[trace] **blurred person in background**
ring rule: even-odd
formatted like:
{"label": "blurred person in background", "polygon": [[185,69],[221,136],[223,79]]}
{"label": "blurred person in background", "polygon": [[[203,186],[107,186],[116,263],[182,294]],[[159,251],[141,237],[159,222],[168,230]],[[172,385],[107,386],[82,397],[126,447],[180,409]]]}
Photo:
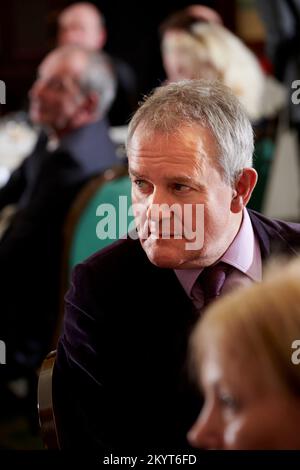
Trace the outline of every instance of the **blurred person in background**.
{"label": "blurred person in background", "polygon": [[300,58],[300,0],[275,0],[271,2],[256,0],[257,8],[260,13],[265,26],[267,35],[266,42],[266,52],[273,65],[275,76],[287,87],[287,125],[296,131],[298,144],[298,161],[300,165]]}
{"label": "blurred person in background", "polygon": [[191,445],[204,449],[261,450],[300,449],[299,425],[300,413],[300,260],[298,259],[283,267],[282,262],[273,264],[262,283],[253,285],[221,299],[208,308],[203,317],[196,326],[191,342],[191,353],[194,375],[204,393],[205,403],[198,418],[188,435]]}
{"label": "blurred person in background", "polygon": [[283,107],[285,100],[285,92],[283,87],[271,77],[265,75],[258,60],[251,50],[236,36],[221,24],[221,19],[217,12],[200,5],[191,5],[185,9],[174,13],[167,18],[160,26],[162,58],[168,81],[177,81],[185,78],[192,79],[204,78],[211,80],[219,80],[232,90],[244,106],[255,131],[255,152],[254,165],[259,175],[258,183],[251,199],[249,207],[258,210],[262,210],[265,189],[274,152],[278,113]]}
{"label": "blurred person in background", "polygon": [[[92,4],[87,2],[75,3],[65,8],[60,14],[58,18],[58,25],[57,42],[59,46],[76,44],[91,50],[98,51],[102,50],[105,45],[107,38],[107,31],[104,18],[100,11]],[[136,79],[133,69],[126,63],[118,58],[107,55],[108,60],[110,60],[116,77],[117,84],[116,97],[112,104],[111,108],[108,115],[111,126],[127,125],[130,116],[137,106]]]}
{"label": "blurred person in background", "polygon": [[38,366],[49,347],[58,312],[63,224],[68,210],[75,196],[85,182],[95,175],[116,164],[115,147],[109,137],[105,117],[115,93],[114,79],[110,65],[103,56],[76,46],[66,46],[49,53],[40,65],[37,78],[29,94],[30,102],[30,115],[32,122],[42,127],[38,141],[33,151],[12,174],[8,182],[0,191],[0,209],[10,212],[2,231],[0,242],[1,339],[7,343],[7,367],[1,369],[1,373],[8,375],[3,379],[9,379],[32,370]]}

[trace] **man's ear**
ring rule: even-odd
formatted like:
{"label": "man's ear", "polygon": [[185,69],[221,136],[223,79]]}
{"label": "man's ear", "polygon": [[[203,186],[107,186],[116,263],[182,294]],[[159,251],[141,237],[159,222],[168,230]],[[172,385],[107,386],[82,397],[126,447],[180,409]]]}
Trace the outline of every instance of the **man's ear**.
{"label": "man's ear", "polygon": [[237,213],[241,211],[245,207],[249,200],[251,196],[253,190],[256,184],[258,176],[256,170],[252,168],[244,168],[235,183],[235,188],[233,191],[233,195],[231,203],[231,210],[233,213]]}

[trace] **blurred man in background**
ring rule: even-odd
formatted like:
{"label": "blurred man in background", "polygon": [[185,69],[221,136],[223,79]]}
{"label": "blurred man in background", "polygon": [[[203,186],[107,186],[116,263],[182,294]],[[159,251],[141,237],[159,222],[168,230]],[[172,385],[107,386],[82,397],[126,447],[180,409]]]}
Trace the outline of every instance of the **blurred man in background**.
{"label": "blurred man in background", "polygon": [[[72,5],[63,10],[58,19],[58,32],[57,39],[58,45],[78,44],[90,50],[102,50],[106,42],[107,36],[107,31],[105,25],[105,21],[101,13],[93,4],[86,2],[80,2]],[[117,86],[116,97],[109,112],[109,122],[114,126],[125,125],[129,120],[130,116],[135,109],[137,103],[136,92],[136,79],[132,68],[126,63],[114,57],[108,56],[112,64],[117,81]]]}
{"label": "blurred man in background", "polygon": [[105,116],[115,94],[114,79],[110,66],[105,57],[76,46],[68,46],[55,50],[46,56],[38,70],[38,76],[30,92],[30,117],[33,122],[43,127],[34,150],[12,174],[8,182],[0,191],[0,209],[10,210],[10,223],[4,227],[0,244],[1,326],[1,339],[7,343],[7,367],[1,370],[9,379],[37,367],[49,347],[58,311],[62,241],[62,229],[66,214],[77,192],[90,177],[116,164],[115,148],[109,137]]}

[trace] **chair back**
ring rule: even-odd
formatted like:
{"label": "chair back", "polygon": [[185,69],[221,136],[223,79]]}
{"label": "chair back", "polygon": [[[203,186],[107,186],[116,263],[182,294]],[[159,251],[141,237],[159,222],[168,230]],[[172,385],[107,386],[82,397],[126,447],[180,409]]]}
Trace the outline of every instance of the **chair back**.
{"label": "chair back", "polygon": [[59,315],[51,346],[55,350],[61,329],[64,311],[64,297],[69,287],[71,272],[75,265],[83,261],[91,255],[122,237],[133,224],[133,215],[128,216],[128,209],[131,204],[131,183],[128,174],[127,166],[122,165],[108,170],[88,182],[80,191],[70,209],[64,227],[64,243],[62,261]]}
{"label": "chair back", "polygon": [[131,204],[131,183],[127,173],[127,168],[120,168],[111,170],[96,178],[87,185],[76,200],[72,208],[67,221],[65,232],[69,270],[70,273],[74,266],[87,258],[92,254],[112,243],[126,234],[129,226],[133,220],[133,216],[128,216],[128,209]]}

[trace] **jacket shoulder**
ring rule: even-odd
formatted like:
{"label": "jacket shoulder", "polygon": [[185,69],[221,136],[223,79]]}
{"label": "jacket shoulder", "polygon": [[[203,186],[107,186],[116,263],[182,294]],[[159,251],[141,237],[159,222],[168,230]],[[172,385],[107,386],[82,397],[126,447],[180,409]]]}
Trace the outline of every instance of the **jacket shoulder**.
{"label": "jacket shoulder", "polygon": [[120,279],[122,283],[126,283],[128,278],[128,274],[134,271],[140,271],[143,265],[144,268],[151,264],[142,248],[138,239],[134,240],[127,236],[127,238],[120,239],[108,246],[92,255],[83,262],[76,266],[74,272],[73,277],[78,278],[81,274],[93,282],[93,280],[98,283],[107,284],[113,277],[116,283]]}
{"label": "jacket shoulder", "polygon": [[277,231],[282,234],[296,234],[300,235],[300,223],[290,222],[278,219],[270,218],[261,214],[261,213],[249,209],[248,211],[252,222],[257,223],[264,227],[266,229],[272,229]]}
{"label": "jacket shoulder", "polygon": [[276,254],[276,253],[295,254],[300,250],[300,224],[285,221],[278,219],[269,218],[253,210],[248,210],[249,215],[255,232],[259,240],[261,248],[263,248],[263,255]]}

